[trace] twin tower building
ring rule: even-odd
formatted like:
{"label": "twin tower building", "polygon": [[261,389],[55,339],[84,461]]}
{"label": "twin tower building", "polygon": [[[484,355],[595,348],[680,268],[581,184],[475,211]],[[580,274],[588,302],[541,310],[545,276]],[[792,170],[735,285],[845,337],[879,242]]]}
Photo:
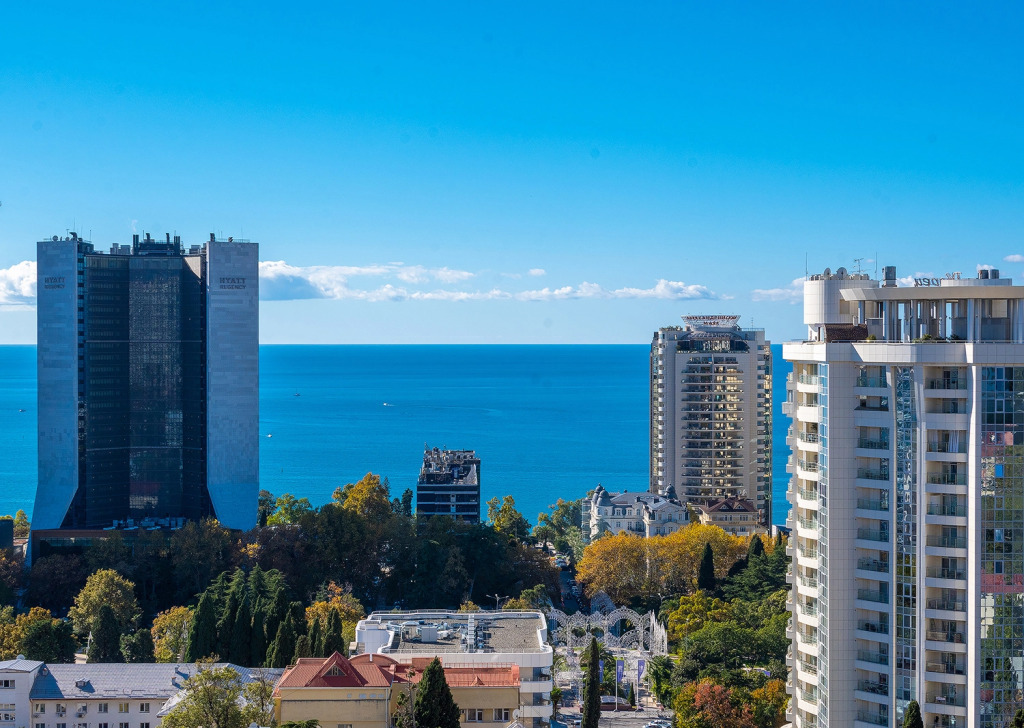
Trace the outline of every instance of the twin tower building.
{"label": "twin tower building", "polygon": [[38,243],[38,486],[33,515],[34,544],[78,538],[103,529],[174,528],[186,521],[213,516],[228,528],[247,529],[256,524],[259,437],[258,430],[258,245],[230,238],[184,247],[178,235],[161,240],[135,235],[130,245],[115,245],[105,253],[73,233]]}

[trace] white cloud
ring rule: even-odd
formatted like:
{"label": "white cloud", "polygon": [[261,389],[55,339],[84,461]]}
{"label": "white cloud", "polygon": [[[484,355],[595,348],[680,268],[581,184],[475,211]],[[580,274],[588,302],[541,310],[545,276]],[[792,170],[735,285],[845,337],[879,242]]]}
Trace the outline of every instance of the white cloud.
{"label": "white cloud", "polygon": [[527,272],[531,276],[538,277],[546,275],[546,270],[542,268],[532,268]]}
{"label": "white cloud", "polygon": [[1005,262],[1016,263],[1024,263],[1024,255],[1018,254],[1012,254],[1004,257],[1003,259]]}
{"label": "white cloud", "polygon": [[[446,289],[420,290],[411,287],[431,280],[450,285],[470,279],[474,274],[445,267],[432,269],[398,264],[358,267],[332,266],[296,267],[281,261],[260,262],[261,298],[268,300],[319,298],[377,301],[429,300],[446,301],[501,300],[541,301],[597,298],[610,299],[717,299],[724,298],[704,286],[660,279],[650,288],[627,287],[608,290],[595,283],[584,282],[575,287],[571,285],[521,291],[497,289],[471,291]],[[358,277],[380,277],[393,276],[399,283],[390,283],[371,289],[352,287],[349,280]]]}
{"label": "white cloud", "polygon": [[995,268],[995,267],[989,264],[978,264],[976,265],[976,269],[977,271],[986,270],[991,270]]}
{"label": "white cloud", "polygon": [[804,278],[800,277],[793,280],[788,287],[784,287],[769,289],[754,289],[751,294],[752,301],[769,301],[797,303],[803,300],[803,288]]}
{"label": "white cloud", "polygon": [[23,261],[8,268],[0,269],[0,308],[18,308],[34,306],[36,297],[36,263],[32,261]]}
{"label": "white cloud", "polygon": [[915,285],[915,279],[932,278],[937,278],[932,272],[916,272],[912,275],[896,279],[899,286],[912,287]]}

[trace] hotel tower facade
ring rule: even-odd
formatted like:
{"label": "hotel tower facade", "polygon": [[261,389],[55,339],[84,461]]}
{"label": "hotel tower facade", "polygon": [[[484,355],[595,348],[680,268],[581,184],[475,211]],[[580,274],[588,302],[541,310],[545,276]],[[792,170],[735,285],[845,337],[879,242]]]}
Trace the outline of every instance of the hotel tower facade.
{"label": "hotel tower facade", "polygon": [[159,240],[135,235],[131,245],[114,245],[107,254],[73,234],[38,243],[38,485],[33,516],[33,536],[60,529],[54,538],[67,540],[69,531],[171,526],[212,515],[228,528],[245,529],[255,526],[258,488],[258,247],[254,243],[214,240],[185,249],[177,236]]}
{"label": "hotel tower facade", "polygon": [[1008,727],[1024,696],[1024,288],[987,270],[970,279],[957,274],[898,283],[895,268],[887,268],[882,282],[840,270],[810,276],[804,285],[804,321],[808,328],[807,341],[783,345],[784,357],[793,364],[784,411],[794,420],[790,429],[791,579],[790,719],[796,728],[900,726],[909,701],[919,702],[926,726]]}
{"label": "hotel tower facade", "polygon": [[683,316],[684,326],[663,327],[654,334],[650,358],[650,492],[663,494],[671,486],[682,503],[711,505],[730,497],[748,501],[757,509],[760,525],[770,525],[772,457],[771,410],[772,354],[762,329],[741,329],[737,316]]}

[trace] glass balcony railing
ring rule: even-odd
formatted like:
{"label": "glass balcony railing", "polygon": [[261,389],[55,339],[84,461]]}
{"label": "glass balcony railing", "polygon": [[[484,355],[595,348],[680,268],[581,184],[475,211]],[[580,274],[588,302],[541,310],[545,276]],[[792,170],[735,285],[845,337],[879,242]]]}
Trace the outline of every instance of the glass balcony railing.
{"label": "glass balcony railing", "polygon": [[879,470],[864,468],[858,468],[857,473],[858,478],[874,480],[882,480],[884,481],[889,480],[889,472],[886,470]]}
{"label": "glass balcony railing", "polygon": [[882,634],[889,634],[889,628],[888,624],[877,622],[862,621],[858,623],[858,629],[867,632]]}
{"label": "glass balcony railing", "polygon": [[863,570],[881,573],[889,573],[889,562],[887,561],[876,559],[862,558],[857,561],[857,568]]}
{"label": "glass balcony railing", "polygon": [[966,694],[944,693],[936,693],[934,694],[929,694],[926,699],[928,703],[940,705],[948,705],[962,707],[966,706]]}
{"label": "glass balcony railing", "polygon": [[964,644],[965,638],[965,633],[954,629],[946,630],[930,630],[926,632],[926,639],[931,641],[955,644]]}
{"label": "glass balcony railing", "polygon": [[941,472],[937,473],[927,473],[927,482],[931,484],[966,485],[967,478],[965,473],[946,473]]}
{"label": "glass balcony railing", "polygon": [[963,390],[967,389],[967,383],[966,379],[957,379],[942,378],[938,379],[930,379],[926,380],[926,389],[955,390]]}
{"label": "glass balcony railing", "polygon": [[889,658],[888,654],[877,652],[860,650],[857,654],[857,659],[866,662],[870,662],[874,664],[885,665],[889,665]]}
{"label": "glass balcony railing", "polygon": [[880,511],[887,512],[889,509],[888,501],[882,500],[858,499],[857,502],[857,508],[865,510]]}
{"label": "glass balcony railing", "polygon": [[866,692],[878,695],[889,696],[889,689],[888,684],[871,681],[859,681],[857,684],[857,689]]}
{"label": "glass balcony railing", "polygon": [[927,609],[960,612],[966,612],[966,601],[962,600],[941,598],[927,600],[926,605]]}
{"label": "glass balcony railing", "polygon": [[857,377],[855,386],[860,387],[888,387],[885,377],[861,375]]}
{"label": "glass balcony railing", "polygon": [[933,578],[959,580],[966,580],[966,570],[958,568],[934,567],[928,567],[926,574],[928,577]]}
{"label": "glass balcony railing", "polygon": [[857,447],[865,449],[888,450],[890,447],[889,441],[887,440],[859,439],[857,443]]}
{"label": "glass balcony railing", "polygon": [[878,603],[889,604],[889,599],[888,594],[884,592],[867,589],[859,589],[857,593],[857,598],[866,601]]}
{"label": "glass balcony railing", "polygon": [[928,452],[945,453],[966,453],[966,443],[962,442],[954,444],[947,442],[937,442],[933,441],[928,443],[927,448]]}
{"label": "glass balcony railing", "polygon": [[889,542],[889,532],[865,528],[857,528],[857,538],[867,540],[879,542]]}
{"label": "glass balcony railing", "polygon": [[819,443],[819,437],[818,433],[812,433],[798,432],[797,437],[800,441],[811,443]]}
{"label": "glass balcony railing", "polygon": [[965,517],[967,514],[967,509],[965,505],[936,503],[929,503],[927,507],[927,515]]}
{"label": "glass balcony railing", "polygon": [[927,671],[942,674],[965,675],[965,667],[963,663],[947,662],[927,662],[925,666]]}
{"label": "glass balcony railing", "polygon": [[889,721],[887,716],[876,713],[867,712],[863,711],[859,711],[856,716],[857,720],[881,726],[889,726]]}
{"label": "glass balcony railing", "polygon": [[926,545],[930,547],[953,548],[963,549],[967,547],[965,537],[930,536],[926,537]]}

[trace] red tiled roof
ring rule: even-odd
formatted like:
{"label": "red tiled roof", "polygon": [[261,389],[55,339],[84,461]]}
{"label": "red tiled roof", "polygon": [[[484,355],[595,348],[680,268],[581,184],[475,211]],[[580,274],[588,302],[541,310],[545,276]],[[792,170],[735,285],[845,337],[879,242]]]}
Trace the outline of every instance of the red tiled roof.
{"label": "red tiled roof", "polygon": [[393,679],[390,669],[395,664],[393,660],[382,655],[361,655],[349,660],[336,652],[327,658],[300,658],[295,665],[288,668],[278,684],[278,688],[329,687],[388,687]]}
{"label": "red tiled roof", "polygon": [[[448,685],[454,687],[493,687],[516,686],[520,685],[520,667],[516,664],[497,663],[488,665],[450,665],[443,668]],[[424,670],[431,660],[427,658],[414,658],[409,665],[404,664],[396,665],[393,669],[395,682],[407,682],[418,683],[422,676]]]}

